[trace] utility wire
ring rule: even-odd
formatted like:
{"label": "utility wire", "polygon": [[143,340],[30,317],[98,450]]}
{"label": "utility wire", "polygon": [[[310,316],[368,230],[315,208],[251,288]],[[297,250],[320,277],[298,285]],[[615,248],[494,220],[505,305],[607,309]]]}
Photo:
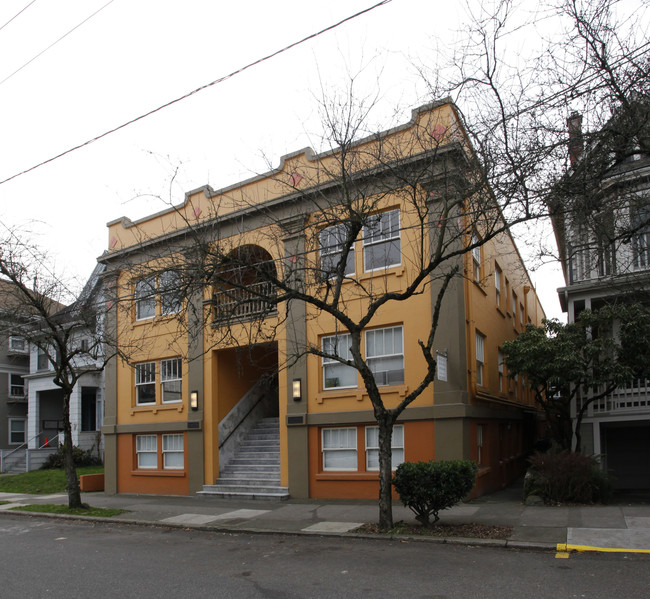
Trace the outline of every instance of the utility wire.
{"label": "utility wire", "polygon": [[8,25],[28,8],[33,4],[37,1],[36,0],[32,0],[31,2],[22,9],[8,21],[3,25],[0,27],[0,31],[6,27]]}
{"label": "utility wire", "polygon": [[69,35],[88,21],[113,2],[115,0],[109,0],[108,2],[81,22],[71,29],[32,58],[1,81],[0,80],[0,85],[4,84],[7,81],[38,58]]}
{"label": "utility wire", "polygon": [[111,134],[116,132],[186,99],[204,90],[234,77],[255,66],[271,59],[342,25],[379,7],[389,3],[393,0],[382,0],[376,4],[345,18],[317,32],[311,34],[278,50],[273,52],[207,84],[201,86],[183,95],[109,130],[37,164],[0,181],[1,185],[37,169],[75,151],[87,146]]}

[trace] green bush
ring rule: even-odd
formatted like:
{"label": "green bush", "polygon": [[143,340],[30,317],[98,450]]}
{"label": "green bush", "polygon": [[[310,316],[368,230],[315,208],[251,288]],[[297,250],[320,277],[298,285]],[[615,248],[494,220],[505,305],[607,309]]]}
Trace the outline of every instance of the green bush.
{"label": "green bush", "polygon": [[[416,519],[425,526],[429,526],[439,520],[438,512],[456,504],[472,490],[478,468],[474,462],[467,460],[450,461],[408,462],[398,465],[393,478],[393,485],[400,496],[402,503],[416,514]],[[433,514],[434,519],[432,524],[429,519]]]}
{"label": "green bush", "polygon": [[595,457],[567,451],[553,454],[540,454],[532,456],[530,460],[531,467],[526,476],[524,491],[526,497],[530,495],[538,495],[547,503],[606,503],[611,497],[613,489],[611,477],[601,470]]}
{"label": "green bush", "polygon": [[[73,447],[73,456],[75,467],[101,466],[103,461],[89,450],[83,450],[78,447]],[[51,454],[41,467],[41,469],[57,469],[64,468],[64,461],[63,446],[60,446],[56,453]]]}

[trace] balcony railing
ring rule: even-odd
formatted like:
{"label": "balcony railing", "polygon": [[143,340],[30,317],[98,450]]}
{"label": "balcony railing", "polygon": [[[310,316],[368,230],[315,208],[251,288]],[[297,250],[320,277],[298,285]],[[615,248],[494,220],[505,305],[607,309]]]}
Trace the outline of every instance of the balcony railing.
{"label": "balcony railing", "polygon": [[591,409],[596,416],[605,413],[613,413],[650,412],[650,381],[646,379],[636,379],[624,387],[620,387],[615,390],[608,396],[596,401],[592,404]]}
{"label": "balcony railing", "polygon": [[257,282],[249,285],[245,288],[231,288],[213,293],[214,318],[216,322],[221,322],[235,320],[249,320],[275,311],[275,305],[267,300],[275,295],[273,285],[269,282]]}

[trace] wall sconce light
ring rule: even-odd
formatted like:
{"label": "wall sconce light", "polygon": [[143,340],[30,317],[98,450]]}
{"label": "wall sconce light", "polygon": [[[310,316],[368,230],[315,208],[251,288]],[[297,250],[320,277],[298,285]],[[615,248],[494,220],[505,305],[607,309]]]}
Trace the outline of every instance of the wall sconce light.
{"label": "wall sconce light", "polygon": [[292,388],[292,396],[293,400],[297,402],[302,400],[302,391],[301,378],[296,378],[298,379],[293,379]]}
{"label": "wall sconce light", "polygon": [[198,391],[195,390],[190,392],[190,406],[192,410],[198,410]]}

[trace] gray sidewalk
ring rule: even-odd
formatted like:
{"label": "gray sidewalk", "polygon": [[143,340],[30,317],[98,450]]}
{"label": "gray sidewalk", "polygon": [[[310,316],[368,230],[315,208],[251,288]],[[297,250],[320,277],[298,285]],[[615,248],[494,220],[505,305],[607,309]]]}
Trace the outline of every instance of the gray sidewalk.
{"label": "gray sidewalk", "polygon": [[[479,544],[522,548],[555,549],[566,545],[566,549],[650,552],[650,502],[618,503],[607,506],[568,506],[564,507],[526,506],[521,502],[518,488],[509,489],[462,504],[441,513],[441,522],[512,526],[512,533],[507,540],[462,539],[450,537],[435,539],[441,542]],[[376,502],[347,500],[291,500],[280,502],[225,500],[202,496],[181,497],[171,496],[109,495],[100,492],[83,495],[83,500],[94,507],[119,508],[129,511],[109,520],[136,523],[227,531],[314,534],[348,534],[362,523],[377,522],[378,510]],[[17,505],[44,503],[66,504],[68,496],[61,494],[44,496],[0,493],[0,501],[11,502],[0,507],[4,512]],[[411,512],[395,500],[393,510],[395,522],[416,523]]]}

